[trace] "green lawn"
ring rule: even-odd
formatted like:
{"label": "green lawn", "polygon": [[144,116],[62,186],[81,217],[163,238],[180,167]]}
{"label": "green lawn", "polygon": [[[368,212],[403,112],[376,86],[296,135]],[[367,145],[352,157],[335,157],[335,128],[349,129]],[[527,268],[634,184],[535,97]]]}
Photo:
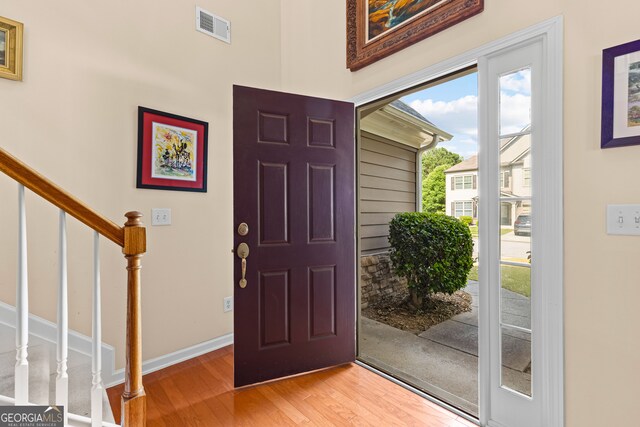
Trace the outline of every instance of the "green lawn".
{"label": "green lawn", "polygon": [[[506,265],[501,266],[502,276],[502,287],[527,297],[530,297],[531,293],[530,273],[530,269],[526,267],[521,267]],[[468,280],[478,280],[478,269],[477,265],[474,265],[471,270],[468,276]]]}
{"label": "green lawn", "polygon": [[[478,237],[478,226],[476,225],[472,225],[474,226],[469,226],[472,236],[473,237]],[[513,229],[507,228],[501,228],[501,235],[503,235],[513,231]]]}

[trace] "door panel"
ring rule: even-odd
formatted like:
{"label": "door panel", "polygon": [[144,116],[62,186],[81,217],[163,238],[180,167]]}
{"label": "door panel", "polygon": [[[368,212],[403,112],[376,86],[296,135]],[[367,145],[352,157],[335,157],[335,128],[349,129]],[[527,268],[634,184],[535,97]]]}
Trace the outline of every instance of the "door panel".
{"label": "door panel", "polygon": [[235,385],[240,386],[353,361],[355,357],[355,240],[354,104],[243,87],[234,86],[234,227],[248,223],[249,232],[245,237],[235,233],[235,246],[245,242],[250,248],[246,262],[246,288],[238,286],[242,276],[242,260],[235,255],[235,312],[234,323],[235,361]]}
{"label": "door panel", "polygon": [[335,326],[336,324],[336,293],[335,266],[326,266],[322,267],[313,267],[309,268],[310,280],[309,279],[310,291],[310,313],[311,335],[311,339],[331,336],[335,336],[336,332]]}
{"label": "door panel", "polygon": [[263,349],[271,346],[285,344],[290,344],[290,334],[289,330],[290,320],[290,314],[288,308],[290,304],[289,297],[289,270],[284,271],[277,271],[260,274],[259,288],[260,304],[259,310],[261,314],[260,322],[261,332],[260,344]]}
{"label": "door panel", "polygon": [[284,163],[279,163],[259,162],[259,179],[258,190],[260,203],[258,207],[259,227],[261,233],[260,240],[261,245],[289,243],[288,238],[289,223],[288,214],[288,196],[289,192],[288,183],[288,164]]}
{"label": "door panel", "polygon": [[309,219],[309,241],[317,243],[322,242],[335,242],[334,228],[335,212],[335,198],[334,187],[335,165],[318,165],[308,164],[308,171]]}

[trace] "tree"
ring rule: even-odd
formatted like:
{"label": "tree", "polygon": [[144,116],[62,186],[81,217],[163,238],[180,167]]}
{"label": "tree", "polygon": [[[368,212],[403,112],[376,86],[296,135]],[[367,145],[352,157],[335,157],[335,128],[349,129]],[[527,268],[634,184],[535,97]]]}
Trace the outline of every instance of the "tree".
{"label": "tree", "polygon": [[427,177],[423,182],[422,189],[422,203],[424,212],[433,213],[446,213],[445,207],[446,203],[446,177],[444,171],[452,166],[445,164],[436,167]]}
{"label": "tree", "polygon": [[441,146],[427,151],[422,157],[422,173],[423,179],[426,179],[429,174],[437,167],[441,165],[448,165],[450,167],[463,161],[463,157],[456,153],[451,152]]}

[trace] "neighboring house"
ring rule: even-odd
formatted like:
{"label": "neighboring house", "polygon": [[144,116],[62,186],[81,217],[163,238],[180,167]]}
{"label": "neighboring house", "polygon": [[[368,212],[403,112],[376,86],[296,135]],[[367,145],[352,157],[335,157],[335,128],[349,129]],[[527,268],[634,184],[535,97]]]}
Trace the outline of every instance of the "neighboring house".
{"label": "neighboring house", "polygon": [[473,156],[453,166],[445,171],[446,181],[446,213],[457,218],[464,216],[472,217],[475,223],[477,219],[478,169],[477,156]]}
{"label": "neighboring house", "polygon": [[[500,174],[500,188],[502,200],[500,214],[500,225],[512,227],[518,215],[530,212],[531,178],[530,149],[531,145],[530,134],[503,139],[501,143],[500,152],[501,165]],[[470,215],[475,223],[478,218],[478,165],[477,156],[473,156],[454,166],[445,171],[446,181],[446,213],[457,218]]]}
{"label": "neighboring house", "polygon": [[[526,213],[530,213],[531,205],[530,197],[531,195],[531,157],[530,153],[531,145],[531,134],[522,136],[518,136],[501,141],[500,155],[501,164],[500,179],[500,189],[502,199],[500,213],[501,226],[508,226],[512,227],[519,214]],[[529,130],[526,127],[523,131]]]}

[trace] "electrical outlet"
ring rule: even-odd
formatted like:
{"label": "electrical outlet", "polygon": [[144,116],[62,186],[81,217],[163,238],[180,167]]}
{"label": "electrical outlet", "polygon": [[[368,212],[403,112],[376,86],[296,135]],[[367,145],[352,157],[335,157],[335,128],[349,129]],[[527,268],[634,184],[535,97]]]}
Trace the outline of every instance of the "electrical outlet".
{"label": "electrical outlet", "polygon": [[152,208],[152,226],[171,225],[172,220],[171,217],[171,208]]}
{"label": "electrical outlet", "polygon": [[233,297],[231,296],[227,297],[225,297],[223,301],[223,312],[228,312],[233,310]]}

